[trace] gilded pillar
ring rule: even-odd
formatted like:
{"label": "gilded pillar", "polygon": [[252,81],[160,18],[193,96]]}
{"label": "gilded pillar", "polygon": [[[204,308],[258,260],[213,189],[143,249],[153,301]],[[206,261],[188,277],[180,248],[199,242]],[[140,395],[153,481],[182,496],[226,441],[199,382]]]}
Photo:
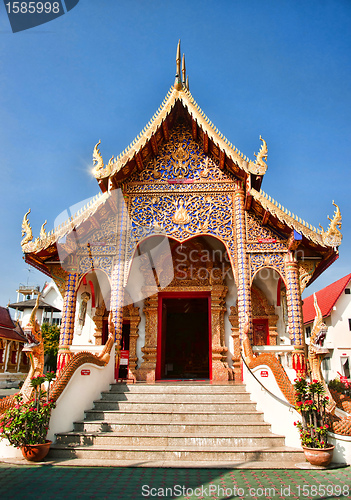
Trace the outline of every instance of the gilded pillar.
{"label": "gilded pillar", "polygon": [[130,323],[130,327],[129,360],[129,368],[135,378],[136,376],[136,368],[138,360],[136,349],[137,340],[139,336],[138,331],[138,327],[141,319],[139,313],[139,307],[133,307],[130,311],[130,317],[129,315]]}
{"label": "gilded pillar", "polygon": [[111,319],[115,333],[116,361],[117,362],[120,349],[120,341],[122,332],[123,318],[124,279],[125,260],[125,256],[127,232],[128,210],[121,190],[117,190],[116,202],[117,214],[117,225],[116,229],[117,233],[116,244],[116,254],[114,259],[113,268],[111,276],[111,299],[110,303]]}
{"label": "gilded pillar", "polygon": [[252,337],[252,318],[251,295],[250,279],[246,240],[246,230],[245,211],[244,207],[245,203],[245,195],[244,190],[241,186],[234,194],[234,213],[235,223],[236,245],[236,263],[235,261],[237,276],[237,294],[238,292],[237,306],[239,322],[239,330],[242,335],[247,319],[249,322],[249,331]]}
{"label": "gilded pillar", "polygon": [[211,293],[211,312],[212,350],[212,381],[227,381],[231,374],[227,361],[226,354],[228,349],[225,345],[224,332],[224,315],[226,311],[225,303],[225,299],[228,289],[226,286],[220,285],[213,285]]}
{"label": "gilded pillar", "polygon": [[71,261],[67,269],[68,271],[65,282],[65,290],[63,304],[62,317],[57,363],[57,374],[59,374],[67,363],[71,359],[72,355],[69,347],[72,343],[74,332],[76,305],[76,300],[78,276],[76,258],[72,256]]}
{"label": "gilded pillar", "polygon": [[306,348],[303,330],[301,300],[298,265],[292,252],[288,252],[285,259],[286,293],[288,317],[288,327],[289,337],[294,347],[294,351],[292,355],[293,363],[293,367],[297,374],[297,376],[305,376],[306,372],[305,352]]}
{"label": "gilded pillar", "polygon": [[144,380],[148,382],[155,382],[155,376],[157,356],[157,336],[158,314],[158,294],[154,294],[146,298],[144,303],[145,325],[145,346],[141,349],[143,353],[143,361],[140,367],[137,371],[137,376],[138,380]]}

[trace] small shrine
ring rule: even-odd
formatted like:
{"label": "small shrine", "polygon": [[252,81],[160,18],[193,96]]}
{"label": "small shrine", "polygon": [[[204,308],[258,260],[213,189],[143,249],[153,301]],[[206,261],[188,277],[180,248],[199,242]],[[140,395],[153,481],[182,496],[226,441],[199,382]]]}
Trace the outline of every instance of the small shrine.
{"label": "small shrine", "polygon": [[328,229],[317,229],[286,209],[261,189],[267,169],[268,147],[262,136],[251,159],[226,139],[204,114],[190,93],[185,64],[178,44],[175,81],[158,110],[144,129],[121,154],[104,162],[100,140],[93,150],[93,172],[100,189],[99,195],[66,222],[48,233],[43,223],[39,238],[33,239],[27,212],[24,218],[22,247],[26,261],[54,280],[63,296],[63,307],[58,364],[59,374],[73,357],[72,346],[80,345],[88,352],[91,345],[105,345],[109,336],[113,335],[118,359],[125,363],[127,376],[137,381],[182,380],[240,381],[242,374],[241,346],[245,339],[256,353],[264,352],[267,346],[291,346],[288,368],[301,376],[306,371],[306,356],[300,294],[338,257],[338,247],[341,242],[341,214],[337,204]]}

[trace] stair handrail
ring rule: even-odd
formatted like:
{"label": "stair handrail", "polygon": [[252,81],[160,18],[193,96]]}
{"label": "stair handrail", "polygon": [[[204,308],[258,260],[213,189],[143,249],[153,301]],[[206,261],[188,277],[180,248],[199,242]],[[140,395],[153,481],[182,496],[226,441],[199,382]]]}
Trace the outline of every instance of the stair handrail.
{"label": "stair handrail", "polygon": [[275,399],[280,403],[290,408],[296,409],[295,408],[295,407],[287,401],[285,401],[283,400],[273,393],[263,385],[261,381],[257,378],[251,369],[247,364],[244,357],[242,351],[241,353],[241,357],[243,361],[243,362],[248,370],[254,378],[267,393],[268,393]]}

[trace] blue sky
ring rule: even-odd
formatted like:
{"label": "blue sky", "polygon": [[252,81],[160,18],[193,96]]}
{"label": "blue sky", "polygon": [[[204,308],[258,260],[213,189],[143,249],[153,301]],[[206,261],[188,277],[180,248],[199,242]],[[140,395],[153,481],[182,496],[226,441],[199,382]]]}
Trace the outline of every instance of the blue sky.
{"label": "blue sky", "polygon": [[307,290],[308,294],[351,272],[349,257],[351,245],[350,207],[351,69],[351,2],[339,0],[275,0],[189,0],[185,1],[81,0],[77,6],[62,17],[33,29],[12,34],[4,5],[0,3],[0,211],[0,306],[16,300],[16,289],[20,283],[44,284],[45,276],[29,269],[22,259],[21,245],[21,225],[24,213],[31,207],[30,220],[35,238],[47,218],[47,230],[53,229],[56,216],[70,206],[99,192],[98,184],[91,174],[93,146],[101,139],[101,151],[105,160],[117,155],[134,139],[158,108],[174,80],[176,44],[181,37],[192,95],[209,118],[230,141],[252,160],[260,145],[260,133],[268,144],[268,169],[261,187],[284,206],[311,224],[328,226],[327,215],[333,215],[332,200],[339,204],[343,218],[343,242],[340,248],[340,258]]}

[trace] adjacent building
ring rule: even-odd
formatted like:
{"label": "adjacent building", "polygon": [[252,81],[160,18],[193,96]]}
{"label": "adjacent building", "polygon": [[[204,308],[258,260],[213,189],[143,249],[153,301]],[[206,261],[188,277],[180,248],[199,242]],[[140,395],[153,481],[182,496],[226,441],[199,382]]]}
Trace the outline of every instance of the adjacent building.
{"label": "adjacent building", "polygon": [[4,307],[0,307],[0,388],[5,388],[18,387],[19,382],[25,378],[29,369],[29,363],[26,355],[22,351],[23,346],[27,341],[27,340],[20,325],[12,320],[8,309]]}

